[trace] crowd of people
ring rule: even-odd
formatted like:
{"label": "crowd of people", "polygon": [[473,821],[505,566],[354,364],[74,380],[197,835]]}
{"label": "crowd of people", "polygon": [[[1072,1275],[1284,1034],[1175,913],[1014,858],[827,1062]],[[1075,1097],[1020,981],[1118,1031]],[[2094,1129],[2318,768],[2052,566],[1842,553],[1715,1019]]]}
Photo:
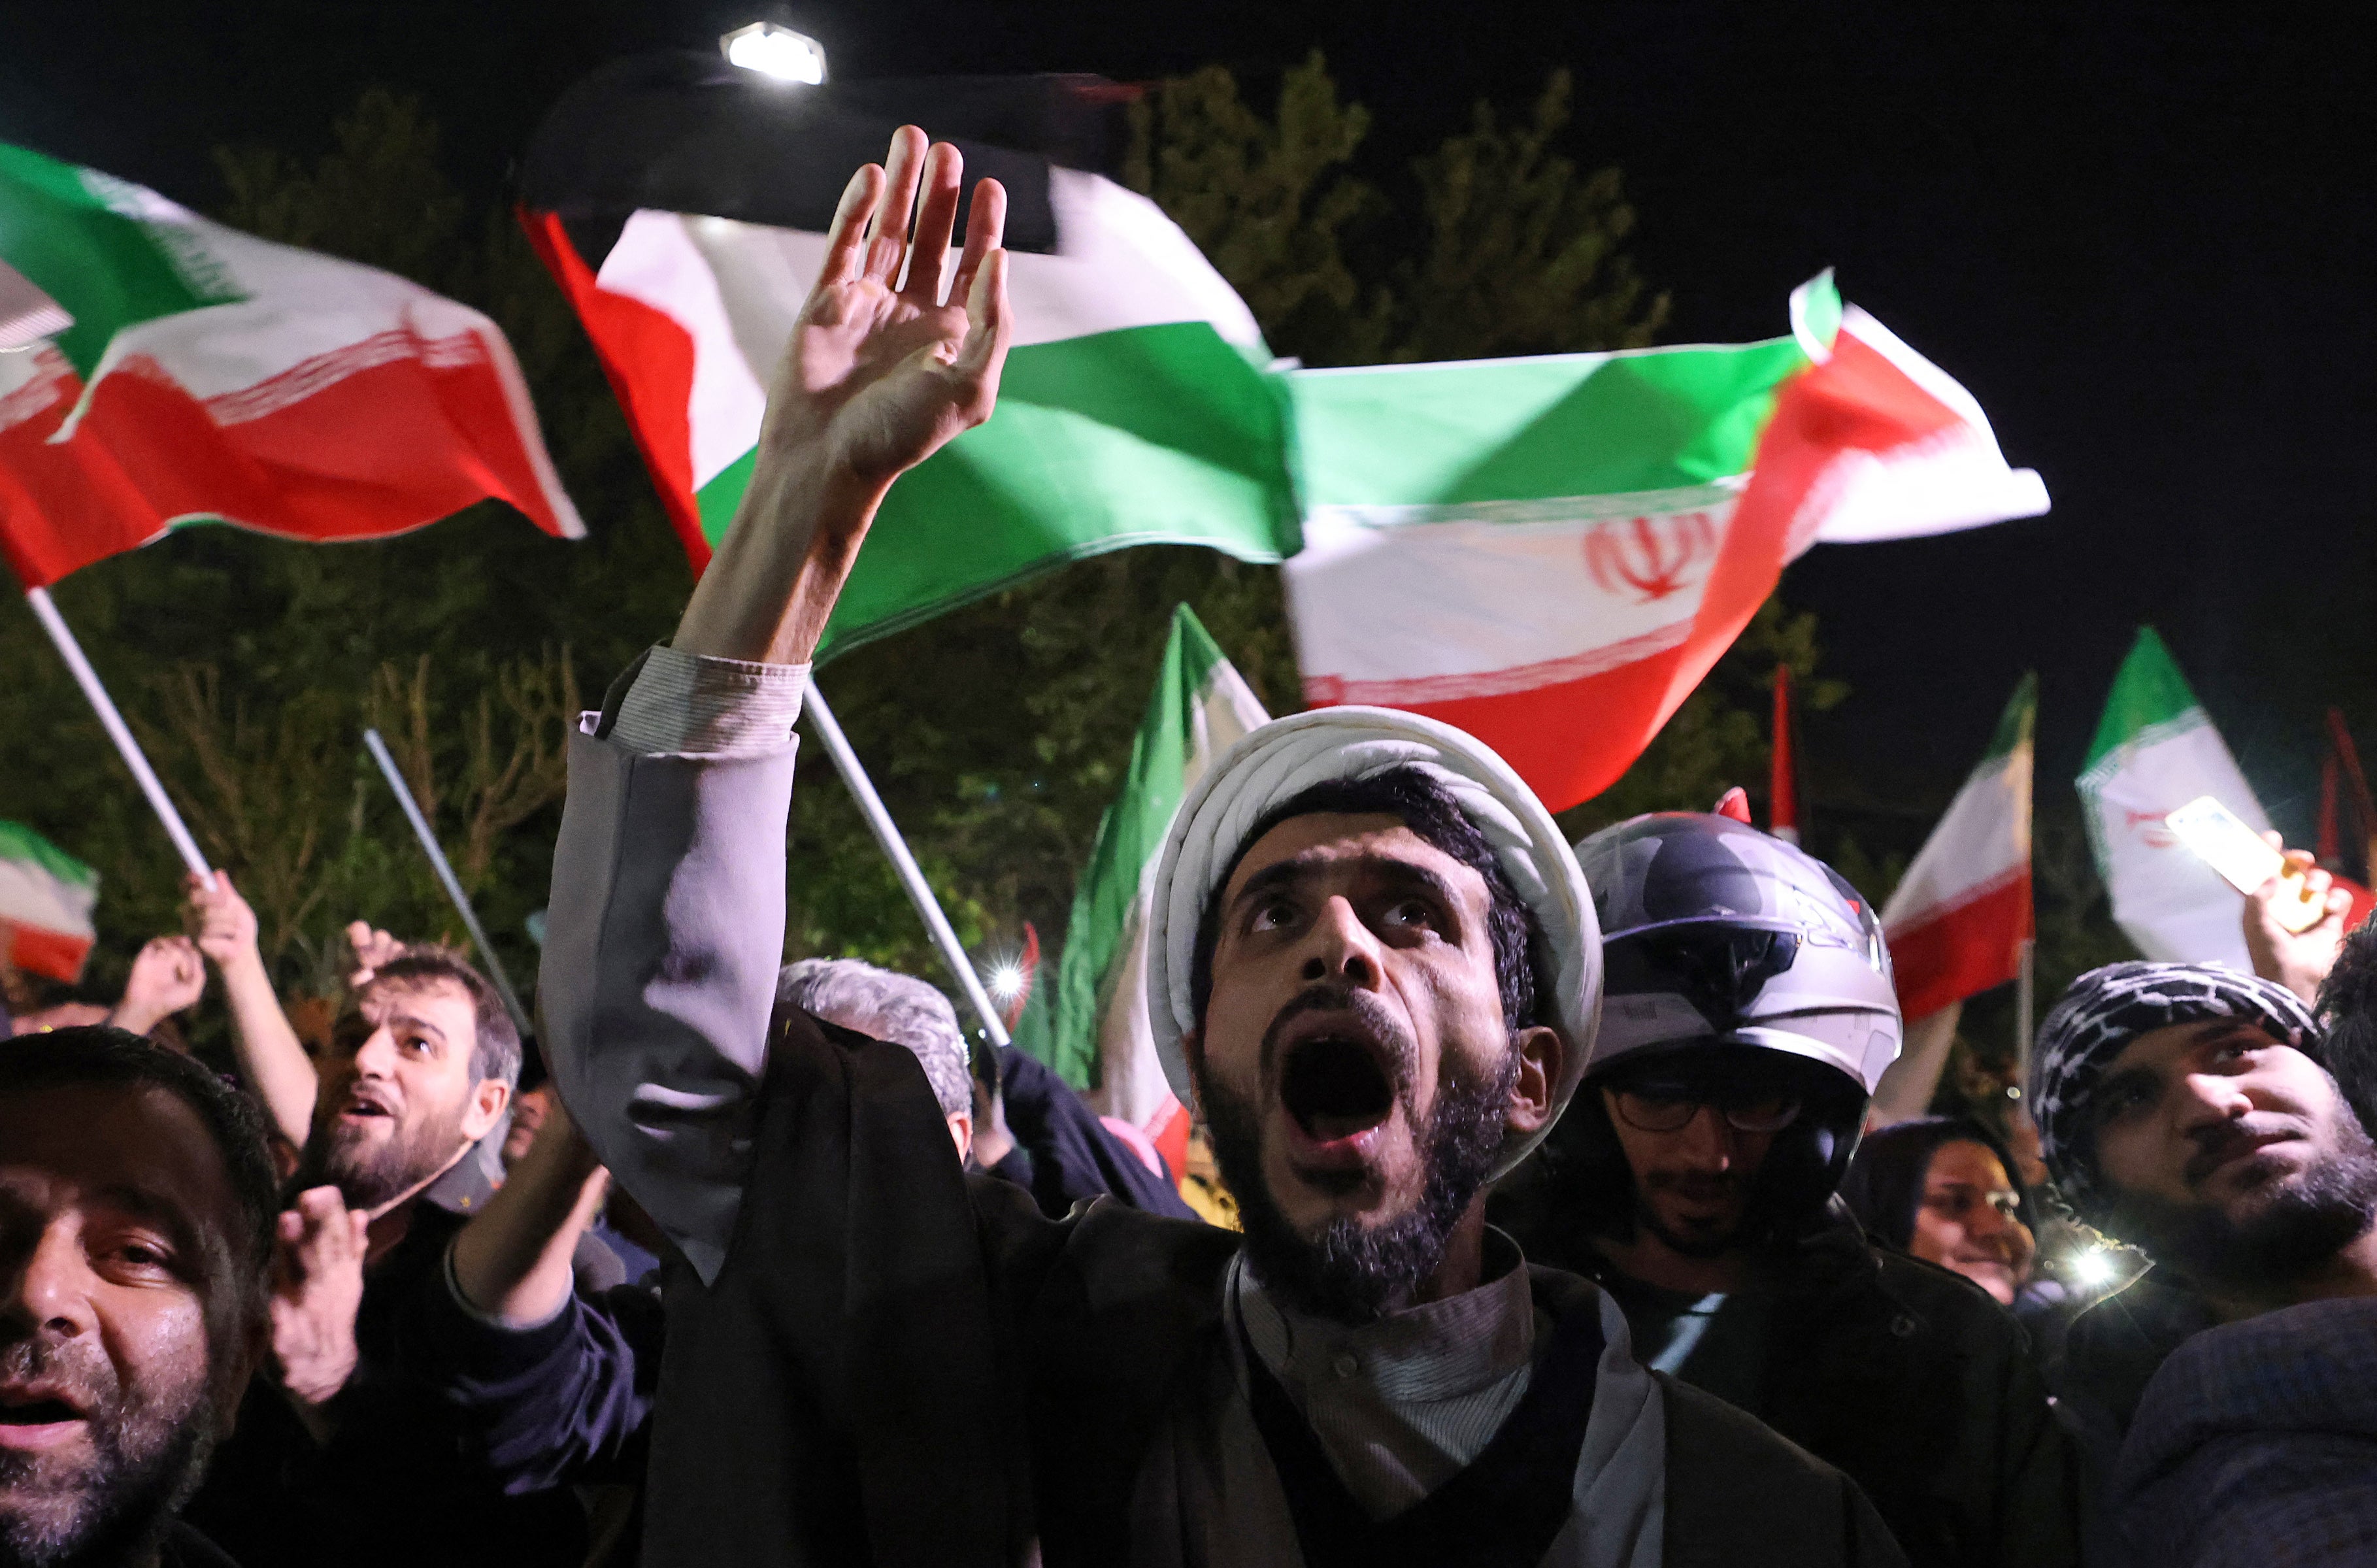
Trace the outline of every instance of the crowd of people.
{"label": "crowd of people", "polygon": [[[2264,890],[2244,912],[2257,971],[2131,962],[2081,976],[2041,1024],[2024,1111],[2036,1153],[1975,1119],[1865,1125],[1903,1027],[1873,905],[1820,860],[1732,819],[1679,809],[1568,842],[1507,765],[1459,730],[1401,712],[1325,708],[1259,727],[1197,781],[1174,822],[1145,904],[1146,1007],[1165,1066],[1235,1203],[1237,1229],[1207,1222],[1164,1164],[1027,1055],[973,1044],[936,987],[848,958],[783,963],[786,825],[806,665],[890,481],[990,411],[1009,333],[997,185],[977,186],[961,251],[957,155],[908,131],[844,193],[741,512],[669,643],[647,654],[574,736],[532,1042],[463,955],[356,926],[354,966],[327,1039],[308,1047],[283,1011],[231,876],[190,882],[186,933],[149,943],[116,1007],[24,1014],[0,1056],[0,1564],[2275,1564],[2377,1562],[2377,930],[2285,932]],[[2151,1270],[2094,1302],[2039,1273],[2049,1228],[2132,1250]],[[234,1076],[203,1068],[170,1032],[210,983],[229,1016]]]}

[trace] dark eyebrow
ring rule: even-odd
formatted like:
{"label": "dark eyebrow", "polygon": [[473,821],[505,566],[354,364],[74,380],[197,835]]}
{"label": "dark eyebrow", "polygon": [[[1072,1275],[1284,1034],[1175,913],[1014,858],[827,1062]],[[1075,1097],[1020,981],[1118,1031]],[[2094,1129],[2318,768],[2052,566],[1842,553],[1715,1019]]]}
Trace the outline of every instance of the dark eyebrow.
{"label": "dark eyebrow", "polygon": [[147,1187],[118,1182],[97,1190],[90,1194],[91,1201],[123,1210],[140,1219],[153,1223],[168,1231],[175,1246],[185,1251],[195,1251],[200,1244],[197,1226],[186,1211],[163,1194]]}
{"label": "dark eyebrow", "polygon": [[447,1039],[442,1031],[427,1021],[408,1012],[397,1012],[390,1015],[383,1021],[386,1026],[393,1028],[399,1025],[408,1025],[420,1032],[435,1036],[440,1045],[447,1043]]}
{"label": "dark eyebrow", "polygon": [[[1463,908],[1459,893],[1450,881],[1430,867],[1404,859],[1372,856],[1356,863],[1360,869],[1389,883],[1422,890],[1456,913]],[[1231,902],[1234,910],[1252,899],[1296,882],[1309,875],[1320,862],[1300,855],[1275,863],[1252,875]]]}

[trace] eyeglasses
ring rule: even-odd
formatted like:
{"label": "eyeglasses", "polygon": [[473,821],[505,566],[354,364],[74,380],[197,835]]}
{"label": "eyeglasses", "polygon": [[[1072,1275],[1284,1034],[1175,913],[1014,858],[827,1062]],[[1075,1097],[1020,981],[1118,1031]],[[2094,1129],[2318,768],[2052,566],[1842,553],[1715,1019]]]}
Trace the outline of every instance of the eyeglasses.
{"label": "eyeglasses", "polygon": [[1611,1096],[1618,1117],[1637,1131],[1671,1133],[1686,1128],[1704,1106],[1715,1107],[1729,1126],[1743,1132],[1774,1134],[1794,1123],[1803,1107],[1799,1098],[1777,1093],[1747,1092],[1712,1093],[1690,1089],[1649,1086],[1614,1091]]}

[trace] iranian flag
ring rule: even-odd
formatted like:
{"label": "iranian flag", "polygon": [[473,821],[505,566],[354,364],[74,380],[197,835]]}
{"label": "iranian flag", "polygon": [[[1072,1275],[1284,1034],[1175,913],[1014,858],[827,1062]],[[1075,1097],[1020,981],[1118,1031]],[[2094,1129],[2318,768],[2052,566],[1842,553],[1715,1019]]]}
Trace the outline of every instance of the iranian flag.
{"label": "iranian flag", "polygon": [[2017,976],[2023,942],[2032,936],[2031,829],[2037,682],[2035,675],[2024,677],[2002,713],[1988,752],[1963,785],[1897,886],[1881,915],[1896,979],[1902,1013],[1917,1020]]}
{"label": "iranian flag", "polygon": [[[1019,1038],[1087,1095],[1101,1113],[1138,1126],[1162,1147],[1177,1119],[1185,1134],[1185,1115],[1170,1090],[1157,1055],[1145,1004],[1145,937],[1149,888],[1168,827],[1181,801],[1220,753],[1269,716],[1186,604],[1177,607],[1153,693],[1133,746],[1122,789],[1101,820],[1091,856],[1076,888],[1045,1038]],[[1167,1153],[1176,1174],[1181,1166],[1177,1148]]]}
{"label": "iranian flag", "polygon": [[419,527],[487,497],[506,500],[552,534],[578,536],[583,530],[547,459],[524,383],[503,334],[483,315],[381,270],[257,239],[201,218],[139,186],[0,143],[0,552],[28,587],[44,586],[97,559],[140,545],[183,521],[215,519],[284,536],[324,541],[384,535]]}
{"label": "iranian flag", "polygon": [[2270,827],[2266,814],[2156,631],[2143,627],[2118,674],[2077,784],[2097,868],[2110,896],[2114,919],[2144,955],[2155,960],[2252,967],[2242,935],[2243,897],[2171,832],[2163,820],[2172,809],[2208,794],[2258,832]]}
{"label": "iranian flag", "polygon": [[2049,504],[2037,474],[2008,468],[1984,414],[1967,391],[1860,309],[1842,306],[1826,273],[1792,295],[1792,336],[1752,344],[1296,373],[1287,377],[1302,489],[1304,549],[1285,568],[1307,699],[1407,708],[1455,724],[1496,748],[1554,810],[1582,802],[1616,782],[1774,589],[1785,564],[1815,544],[1906,537],[2037,514]]}
{"label": "iranian flag", "polygon": [[78,979],[94,939],[93,913],[98,894],[98,874],[32,830],[16,822],[0,820],[0,952],[17,969],[68,982]]}

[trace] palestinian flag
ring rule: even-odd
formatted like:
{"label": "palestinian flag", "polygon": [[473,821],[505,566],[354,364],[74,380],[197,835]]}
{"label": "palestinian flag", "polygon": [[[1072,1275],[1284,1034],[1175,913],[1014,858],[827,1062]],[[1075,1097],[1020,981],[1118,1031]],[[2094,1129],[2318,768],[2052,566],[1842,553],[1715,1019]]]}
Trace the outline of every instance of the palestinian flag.
{"label": "palestinian flag", "polygon": [[525,385],[505,338],[485,317],[386,272],[264,241],[209,221],[138,186],[0,143],[0,552],[27,586],[43,586],[91,562],[148,542],[175,524],[213,518],[293,538],[322,541],[383,535],[419,527],[485,497],[505,499],[551,533],[577,537],[583,530],[547,459]]}
{"label": "palestinian flag", "polygon": [[1045,1039],[1021,1038],[1105,1113],[1139,1127],[1161,1145],[1169,1121],[1180,1112],[1159,1063],[1145,1004],[1145,932],[1150,882],[1175,811],[1217,755],[1269,716],[1186,604],[1177,607],[1153,693],[1135,741],[1121,791],[1101,821],[1091,856],[1077,887],[1057,972],[1049,1032]]}
{"label": "palestinian flag", "polygon": [[2017,976],[2022,945],[2033,933],[2031,835],[2037,680],[2025,675],[2004,711],[1987,754],[1965,782],[1902,879],[1881,914],[1903,1014],[1916,1020]]}
{"label": "palestinian flag", "polygon": [[93,913],[98,894],[98,874],[28,827],[0,820],[0,954],[17,969],[71,983],[78,979],[94,939]]}
{"label": "palestinian flag", "polygon": [[588,329],[697,570],[723,534],[750,476],[767,388],[821,264],[826,226],[854,167],[882,158],[894,127],[913,118],[964,153],[968,198],[976,177],[997,176],[1009,190],[1009,284],[1017,326],[995,413],[896,484],[837,605],[821,652],[842,652],[1062,563],[1139,544],[1202,545],[1255,561],[1276,561],[1295,542],[1281,408],[1265,372],[1272,360],[1249,311],[1182,232],[1151,202],[1100,175],[994,139],[1045,143],[1090,135],[1112,102],[1071,78],[786,88],[711,57],[666,55],[621,63],[567,93],[535,137],[524,168],[522,222]]}
{"label": "palestinian flag", "polygon": [[2036,473],[2008,469],[1984,415],[1969,393],[1863,312],[1841,306],[1826,273],[1793,294],[1793,336],[1750,344],[1297,373],[1287,377],[1302,489],[1304,549],[1285,569],[1308,700],[1403,707],[1452,723],[1496,748],[1554,810],[1591,798],[1629,766],[1774,589],[1784,565],[1813,545],[1929,533],[2044,512],[2048,498]]}
{"label": "palestinian flag", "polygon": [[2212,795],[2256,832],[2270,828],[2267,816],[2156,631],[2143,627],[2117,676],[2078,783],[2096,864],[2109,894],[2115,920],[2145,957],[2167,962],[2221,963],[2250,972],[2251,963],[2242,934],[2243,897],[2165,826],[2168,812],[2202,796]]}

